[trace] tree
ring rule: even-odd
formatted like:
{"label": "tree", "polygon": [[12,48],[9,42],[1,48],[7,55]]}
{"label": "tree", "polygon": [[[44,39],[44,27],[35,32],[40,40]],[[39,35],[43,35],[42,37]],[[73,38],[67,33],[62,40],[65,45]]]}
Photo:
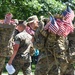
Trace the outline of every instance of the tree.
{"label": "tree", "polygon": [[[29,16],[37,14],[35,15],[39,15],[37,16],[40,17],[40,15],[45,15],[43,16],[49,17],[48,12],[51,12],[53,15],[57,13],[61,13],[63,9],[64,10],[66,7],[66,5],[62,3],[66,2],[64,1],[66,0],[0,0],[0,19],[4,19],[4,15],[9,12],[10,12],[15,16],[13,18],[21,19],[26,20]],[[75,5],[75,0],[72,0],[71,4]],[[73,6],[72,8],[74,9]]]}

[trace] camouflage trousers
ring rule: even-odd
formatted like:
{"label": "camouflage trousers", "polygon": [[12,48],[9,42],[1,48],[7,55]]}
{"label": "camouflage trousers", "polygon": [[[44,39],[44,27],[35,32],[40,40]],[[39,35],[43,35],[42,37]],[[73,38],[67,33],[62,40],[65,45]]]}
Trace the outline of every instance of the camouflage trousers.
{"label": "camouflage trousers", "polygon": [[32,75],[31,66],[31,62],[27,62],[23,59],[25,58],[16,58],[15,60],[14,58],[12,65],[14,66],[15,70],[16,70],[14,74],[11,75],[18,75],[19,71],[22,70],[23,74],[24,75]]}
{"label": "camouflage trousers", "polygon": [[5,59],[7,58],[3,57],[0,57],[0,75],[2,74],[3,69],[5,65]]}
{"label": "camouflage trousers", "polygon": [[67,61],[60,59],[55,59],[52,55],[48,55],[48,59],[47,61],[47,56],[43,54],[41,54],[37,63],[35,71],[35,75],[73,75],[73,68],[71,64],[65,62]]}

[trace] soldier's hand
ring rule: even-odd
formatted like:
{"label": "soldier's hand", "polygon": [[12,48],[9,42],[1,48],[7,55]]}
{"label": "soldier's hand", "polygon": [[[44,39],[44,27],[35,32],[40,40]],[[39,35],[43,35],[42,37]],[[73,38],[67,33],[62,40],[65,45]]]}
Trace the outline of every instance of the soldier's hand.
{"label": "soldier's hand", "polygon": [[12,64],[12,60],[9,60],[8,63],[10,66]]}

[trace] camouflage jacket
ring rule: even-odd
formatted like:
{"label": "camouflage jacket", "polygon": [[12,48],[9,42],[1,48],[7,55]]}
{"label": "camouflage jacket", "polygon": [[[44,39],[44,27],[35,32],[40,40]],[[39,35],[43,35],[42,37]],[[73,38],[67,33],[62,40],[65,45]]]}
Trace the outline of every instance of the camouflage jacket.
{"label": "camouflage jacket", "polygon": [[30,62],[31,61],[30,54],[30,48],[32,45],[32,41],[31,43],[32,36],[29,34],[24,30],[24,31],[16,35],[14,40],[16,44],[17,42],[20,46],[17,53],[15,57],[15,59],[18,58],[23,58],[27,61]]}
{"label": "camouflage jacket", "polygon": [[74,32],[73,32],[68,35],[69,47],[69,53],[72,55],[70,56],[74,55],[75,57],[75,29],[74,27]]}
{"label": "camouflage jacket", "polygon": [[40,50],[41,51],[45,51],[46,50],[50,52],[53,52],[54,51],[58,54],[62,52],[62,51],[66,51],[68,47],[67,40],[65,37],[61,37],[52,33],[50,33],[44,30],[40,30],[42,31],[37,31],[35,34],[35,36],[34,47]]}
{"label": "camouflage jacket", "polygon": [[9,52],[7,49],[8,43],[12,33],[14,29],[14,26],[12,25],[1,25],[0,23],[0,56],[7,57],[7,56]]}

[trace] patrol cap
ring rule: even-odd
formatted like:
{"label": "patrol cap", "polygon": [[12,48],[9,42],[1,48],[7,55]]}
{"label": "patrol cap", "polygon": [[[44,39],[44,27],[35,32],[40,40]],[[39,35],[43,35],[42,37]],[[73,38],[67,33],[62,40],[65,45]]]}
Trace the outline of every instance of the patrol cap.
{"label": "patrol cap", "polygon": [[34,22],[36,22],[37,21],[38,23],[38,17],[35,15],[31,16],[27,19],[27,24]]}

